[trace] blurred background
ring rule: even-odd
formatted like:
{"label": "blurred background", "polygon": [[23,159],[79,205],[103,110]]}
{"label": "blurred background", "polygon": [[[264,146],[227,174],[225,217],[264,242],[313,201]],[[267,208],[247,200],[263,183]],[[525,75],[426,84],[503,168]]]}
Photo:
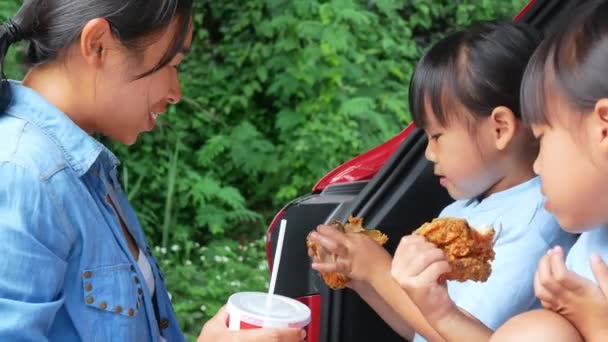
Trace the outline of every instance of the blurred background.
{"label": "blurred background", "polygon": [[[268,282],[264,237],[266,227],[274,215],[286,202],[309,191],[320,177],[343,162],[385,141],[403,129],[410,121],[407,102],[409,79],[418,58],[428,45],[448,32],[479,20],[511,18],[525,4],[526,0],[327,0],[232,0],[214,1],[196,0],[195,39],[192,51],[180,68],[184,100],[166,114],[154,132],[141,136],[137,144],[128,148],[106,141],[121,159],[122,182],[161,264],[177,315],[188,338],[193,342],[204,322],[236,291],[265,290]],[[25,71],[21,58],[24,46],[15,46],[5,64],[8,78],[20,79]],[[0,0],[0,20],[5,21],[18,9],[22,0]]]}

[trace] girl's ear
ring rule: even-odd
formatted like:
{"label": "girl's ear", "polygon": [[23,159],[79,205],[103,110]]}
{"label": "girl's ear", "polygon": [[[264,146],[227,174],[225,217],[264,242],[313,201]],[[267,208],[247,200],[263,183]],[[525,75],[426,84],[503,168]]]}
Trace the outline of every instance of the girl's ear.
{"label": "girl's ear", "polygon": [[598,144],[599,142],[600,151],[603,155],[608,156],[608,98],[602,98],[596,102],[592,115],[591,119],[593,124],[593,138]]}
{"label": "girl's ear", "polygon": [[501,151],[505,150],[513,138],[520,123],[511,109],[504,106],[497,106],[492,112],[489,118],[489,124],[493,131],[492,135],[494,142],[496,148]]}
{"label": "girl's ear", "polygon": [[80,53],[88,65],[97,68],[102,66],[106,58],[108,47],[112,45],[113,38],[110,26],[107,20],[99,18],[88,21],[82,30],[80,41]]}

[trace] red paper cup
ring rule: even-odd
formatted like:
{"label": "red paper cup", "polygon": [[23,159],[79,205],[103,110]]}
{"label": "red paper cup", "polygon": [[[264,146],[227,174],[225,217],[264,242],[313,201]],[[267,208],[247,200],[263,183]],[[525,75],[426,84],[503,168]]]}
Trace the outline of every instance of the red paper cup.
{"label": "red paper cup", "polygon": [[304,328],[309,324],[311,317],[311,311],[306,305],[294,299],[279,295],[273,295],[269,305],[267,308],[267,293],[257,292],[240,292],[230,296],[227,305],[227,310],[229,315],[228,326],[230,330],[238,330],[262,328]]}

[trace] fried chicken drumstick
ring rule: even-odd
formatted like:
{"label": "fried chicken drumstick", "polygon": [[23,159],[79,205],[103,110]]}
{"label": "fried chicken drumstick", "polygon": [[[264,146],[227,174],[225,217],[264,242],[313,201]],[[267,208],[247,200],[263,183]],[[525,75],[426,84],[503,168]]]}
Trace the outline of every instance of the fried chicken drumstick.
{"label": "fried chicken drumstick", "polygon": [[[336,220],[330,224],[343,233],[360,233],[368,236],[380,245],[384,245],[388,241],[388,237],[379,230],[369,230],[363,227],[363,219],[361,218],[350,216],[346,225]],[[347,276],[341,273],[333,272],[331,273],[321,273],[323,279],[328,286],[333,289],[340,289],[346,287],[346,285],[350,280]],[[321,247],[316,245],[308,236],[307,239],[306,244],[313,252],[316,259],[322,262],[335,262],[338,257],[334,254],[329,253]]]}
{"label": "fried chicken drumstick", "polygon": [[428,241],[434,244],[439,248],[443,250],[447,257],[452,271],[442,275],[439,280],[454,280],[462,282],[469,280],[485,282],[491,274],[491,262],[494,258],[495,254],[493,248],[494,229],[490,228],[482,233],[468,226],[466,220],[453,218],[438,218],[421,226],[412,234],[423,236]]}

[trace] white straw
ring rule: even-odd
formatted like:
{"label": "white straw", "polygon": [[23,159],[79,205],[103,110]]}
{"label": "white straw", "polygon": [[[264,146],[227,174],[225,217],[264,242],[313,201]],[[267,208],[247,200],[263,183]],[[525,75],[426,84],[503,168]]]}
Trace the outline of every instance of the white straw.
{"label": "white straw", "polygon": [[267,312],[270,308],[271,301],[274,293],[276,282],[278,272],[280,263],[282,250],[285,231],[287,221],[284,218],[280,223],[280,228],[277,246],[274,256],[274,261],[271,275],[271,279],[269,287],[268,292],[266,303]]}

